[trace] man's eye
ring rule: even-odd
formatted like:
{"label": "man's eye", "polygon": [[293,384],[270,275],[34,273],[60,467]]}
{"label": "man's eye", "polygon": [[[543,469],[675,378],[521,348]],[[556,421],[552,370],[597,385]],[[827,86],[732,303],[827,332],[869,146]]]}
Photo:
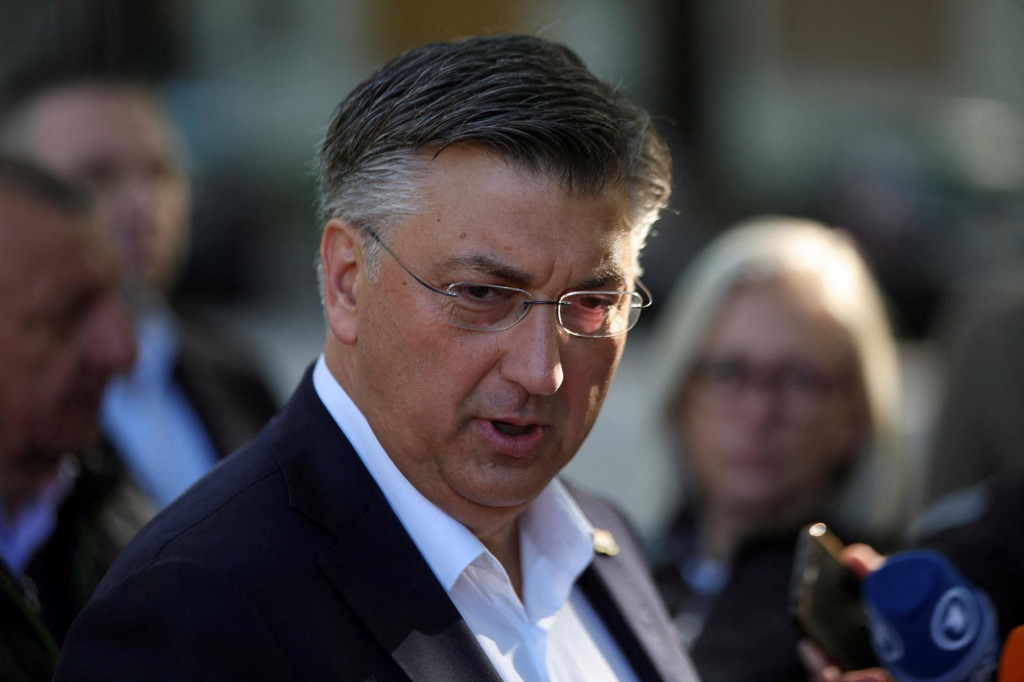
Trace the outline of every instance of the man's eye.
{"label": "man's eye", "polygon": [[495,287],[486,285],[469,283],[452,285],[449,289],[450,291],[466,301],[477,303],[491,303],[496,304],[506,301],[514,295],[512,292]]}
{"label": "man's eye", "polygon": [[103,189],[115,184],[121,176],[121,171],[114,163],[100,160],[87,165],[82,170],[78,178],[82,183],[91,188],[98,189]]}
{"label": "man's eye", "polygon": [[179,174],[178,169],[168,161],[163,159],[152,160],[147,169],[148,177],[155,180],[160,181],[175,179]]}
{"label": "man's eye", "polygon": [[588,311],[604,311],[616,307],[619,296],[611,295],[587,294],[573,297],[574,304]]}
{"label": "man's eye", "polygon": [[63,297],[52,306],[36,318],[35,323],[38,328],[54,339],[65,339],[69,338],[93,309],[96,296],[93,292],[77,292],[76,295]]}
{"label": "man's eye", "polygon": [[493,297],[494,292],[492,288],[490,287],[478,285],[464,285],[459,292],[459,295],[481,301]]}

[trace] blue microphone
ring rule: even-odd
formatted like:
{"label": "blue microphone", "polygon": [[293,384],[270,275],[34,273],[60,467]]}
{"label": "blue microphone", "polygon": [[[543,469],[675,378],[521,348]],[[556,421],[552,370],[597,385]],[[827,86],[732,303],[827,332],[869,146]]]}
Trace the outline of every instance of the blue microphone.
{"label": "blue microphone", "polygon": [[998,660],[999,648],[996,617],[989,598],[966,579],[939,553],[927,550],[913,550],[893,555],[877,570],[868,575],[862,583],[862,592],[872,637],[872,644],[879,662],[901,682],[987,682],[993,679]]}

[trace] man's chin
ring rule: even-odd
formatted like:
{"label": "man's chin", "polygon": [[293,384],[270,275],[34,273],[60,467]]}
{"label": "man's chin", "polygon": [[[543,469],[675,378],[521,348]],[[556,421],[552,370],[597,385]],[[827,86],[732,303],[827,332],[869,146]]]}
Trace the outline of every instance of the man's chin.
{"label": "man's chin", "polygon": [[35,448],[33,452],[19,462],[18,476],[25,486],[35,489],[40,489],[56,477],[67,450],[56,450],[48,446],[44,448]]}
{"label": "man's chin", "polygon": [[514,480],[514,477],[501,477],[501,480],[481,481],[471,485],[464,486],[461,496],[476,506],[493,509],[497,512],[506,511],[522,511],[538,496],[548,484],[550,480],[539,481],[534,479],[526,480]]}

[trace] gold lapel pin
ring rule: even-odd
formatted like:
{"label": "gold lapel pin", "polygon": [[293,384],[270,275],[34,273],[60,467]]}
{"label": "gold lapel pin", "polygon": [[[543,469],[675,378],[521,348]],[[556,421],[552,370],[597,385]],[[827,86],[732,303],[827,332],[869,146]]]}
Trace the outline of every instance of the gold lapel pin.
{"label": "gold lapel pin", "polygon": [[611,532],[603,529],[595,529],[593,537],[594,549],[598,554],[614,557],[620,553],[620,548]]}

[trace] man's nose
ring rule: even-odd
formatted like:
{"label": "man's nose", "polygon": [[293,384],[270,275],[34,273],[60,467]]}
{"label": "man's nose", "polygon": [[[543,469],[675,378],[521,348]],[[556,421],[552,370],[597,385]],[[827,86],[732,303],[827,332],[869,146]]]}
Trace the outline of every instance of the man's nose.
{"label": "man's nose", "polygon": [[553,394],[561,387],[564,377],[561,355],[561,346],[564,336],[555,318],[556,310],[554,305],[530,306],[530,311],[516,326],[502,333],[509,337],[501,340],[508,344],[501,362],[502,377],[522,386],[529,394],[544,396]]}
{"label": "man's nose", "polygon": [[136,230],[147,230],[151,228],[159,200],[158,180],[142,171],[135,170],[130,172],[126,171],[116,190],[116,208],[119,219],[124,225]]}

